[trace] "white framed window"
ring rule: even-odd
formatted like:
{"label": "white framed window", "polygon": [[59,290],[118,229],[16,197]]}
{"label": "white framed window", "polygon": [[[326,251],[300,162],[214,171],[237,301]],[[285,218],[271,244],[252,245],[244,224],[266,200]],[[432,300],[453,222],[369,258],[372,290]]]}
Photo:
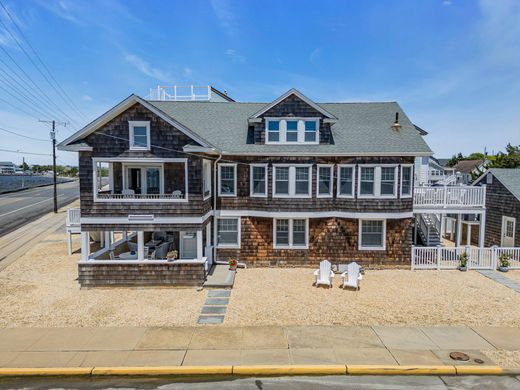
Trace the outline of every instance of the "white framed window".
{"label": "white framed window", "polygon": [[282,219],[275,218],[273,221],[273,248],[278,249],[308,249],[308,240],[309,224],[308,219],[294,219],[280,218]]}
{"label": "white framed window", "polygon": [[267,164],[252,164],[250,167],[250,196],[255,197],[267,197],[267,177],[268,175]]}
{"label": "white framed window", "polygon": [[397,183],[398,165],[394,164],[375,165],[373,164],[364,164],[359,165],[358,174],[358,198],[371,198],[375,197],[380,198],[397,198]]}
{"label": "white framed window", "polygon": [[150,121],[129,121],[129,150],[150,150],[151,145],[150,140]]}
{"label": "white framed window", "polygon": [[145,165],[123,164],[123,190],[130,191],[134,194],[141,195],[155,195],[164,194],[164,165]]}
{"label": "white framed window", "polygon": [[217,218],[217,248],[240,248],[241,232],[241,221],[240,217],[224,217],[220,218]]}
{"label": "white framed window", "polygon": [[359,250],[386,250],[386,220],[382,219],[359,219],[359,233],[358,238],[359,242],[358,247]]}
{"label": "white framed window", "polygon": [[333,191],[333,165],[329,164],[317,164],[317,184],[316,197],[332,197]]}
{"label": "white framed window", "polygon": [[354,198],[355,169],[355,165],[340,164],[342,165],[338,165],[337,174],[337,197],[350,198]]}
{"label": "white framed window", "polygon": [[266,118],[266,144],[278,144],[282,143],[287,144],[319,144],[319,124],[320,118]]}
{"label": "white framed window", "polygon": [[212,165],[211,160],[204,159],[203,162],[203,199],[205,200],[211,197],[212,189],[212,179],[211,181],[212,173]]}
{"label": "white framed window", "polygon": [[413,191],[413,164],[408,164],[406,165],[401,165],[401,183],[400,188],[401,198],[407,198],[412,197]]}
{"label": "white framed window", "polygon": [[219,180],[218,191],[218,195],[223,197],[228,196],[232,197],[236,196],[237,192],[237,164],[231,163],[222,163],[218,165]]}
{"label": "white framed window", "polygon": [[304,198],[311,197],[311,169],[312,165],[308,164],[289,165],[287,164],[273,164],[273,185],[272,191],[273,197],[289,197]]}

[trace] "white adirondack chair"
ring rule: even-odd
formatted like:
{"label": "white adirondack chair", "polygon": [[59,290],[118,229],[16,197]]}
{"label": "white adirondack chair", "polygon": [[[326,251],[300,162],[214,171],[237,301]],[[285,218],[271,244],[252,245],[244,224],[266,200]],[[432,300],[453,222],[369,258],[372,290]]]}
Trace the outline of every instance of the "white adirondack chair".
{"label": "white adirondack chair", "polygon": [[314,282],[315,286],[324,285],[332,287],[332,280],[334,276],[331,263],[327,260],[320,261],[320,268],[314,272],[314,276],[315,280]]}
{"label": "white adirondack chair", "polygon": [[361,270],[361,266],[355,262],[353,262],[347,265],[347,271],[341,274],[342,282],[342,288],[349,287],[354,288],[358,290],[360,289],[360,282],[362,278]]}

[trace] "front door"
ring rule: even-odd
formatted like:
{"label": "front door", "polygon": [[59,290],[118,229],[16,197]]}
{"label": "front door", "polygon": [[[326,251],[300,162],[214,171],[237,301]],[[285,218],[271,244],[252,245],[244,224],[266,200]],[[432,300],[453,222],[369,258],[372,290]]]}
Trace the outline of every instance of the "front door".
{"label": "front door", "polygon": [[503,216],[502,219],[501,242],[501,247],[514,247],[515,235],[516,219],[512,217]]}

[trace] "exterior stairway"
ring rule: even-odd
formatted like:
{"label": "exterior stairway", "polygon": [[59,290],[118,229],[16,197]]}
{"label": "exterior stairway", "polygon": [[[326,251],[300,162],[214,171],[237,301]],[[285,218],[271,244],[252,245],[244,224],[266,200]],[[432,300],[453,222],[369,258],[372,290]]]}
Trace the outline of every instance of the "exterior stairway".
{"label": "exterior stairway", "polygon": [[435,214],[419,214],[418,229],[419,236],[423,244],[427,246],[436,246],[441,245],[440,226],[440,221]]}

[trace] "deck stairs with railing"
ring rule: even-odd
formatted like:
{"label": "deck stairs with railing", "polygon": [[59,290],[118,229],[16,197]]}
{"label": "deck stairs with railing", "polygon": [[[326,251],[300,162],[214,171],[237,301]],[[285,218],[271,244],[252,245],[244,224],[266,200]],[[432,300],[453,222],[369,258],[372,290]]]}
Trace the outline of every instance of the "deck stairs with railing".
{"label": "deck stairs with railing", "polygon": [[424,245],[431,246],[436,246],[441,245],[441,234],[440,229],[441,223],[440,219],[437,215],[433,214],[420,214],[418,217],[418,233],[420,238]]}

